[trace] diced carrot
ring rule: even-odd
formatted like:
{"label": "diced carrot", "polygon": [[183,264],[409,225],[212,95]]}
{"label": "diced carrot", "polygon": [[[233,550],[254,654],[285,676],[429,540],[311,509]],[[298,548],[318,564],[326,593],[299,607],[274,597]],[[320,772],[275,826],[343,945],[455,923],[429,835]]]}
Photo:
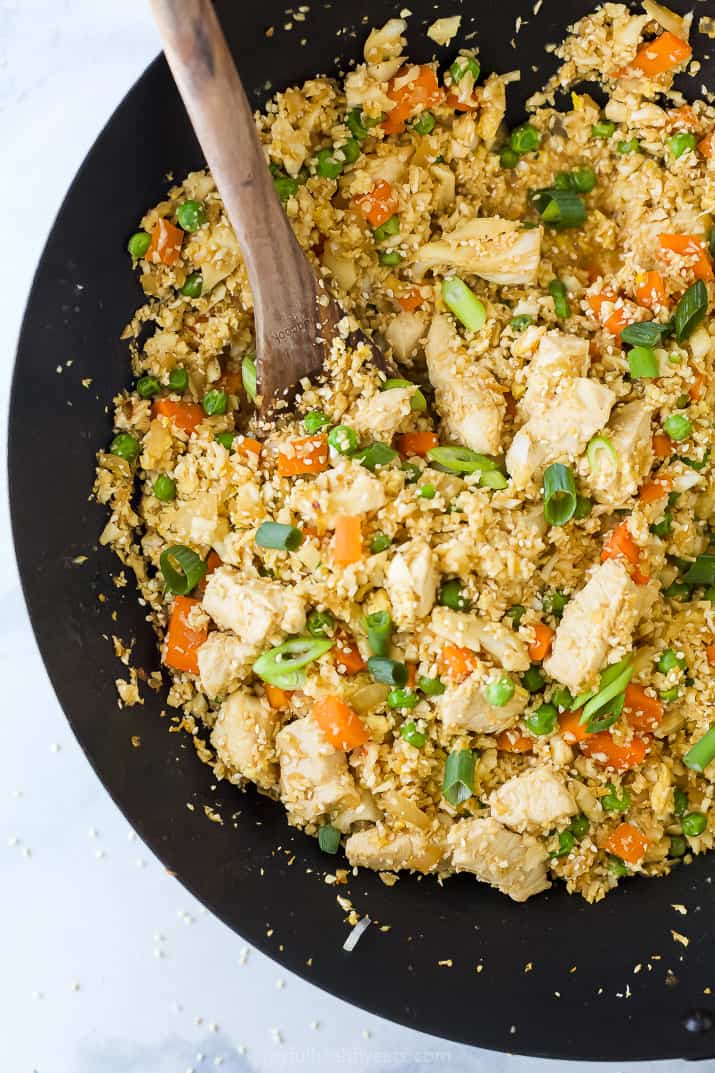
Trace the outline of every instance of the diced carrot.
{"label": "diced carrot", "polygon": [[176,227],[168,220],[161,218],[157,222],[152,230],[150,244],[147,250],[146,259],[151,263],[162,263],[170,266],[174,264],[180,256],[184,233],[181,229]]}
{"label": "diced carrot", "polygon": [[624,557],[633,565],[637,565],[640,557],[640,550],[628,531],[626,521],[622,521],[609,535],[601,552],[601,560],[605,561],[612,558]]}
{"label": "diced carrot", "polygon": [[379,227],[392,217],[396,208],[397,200],[395,192],[392,186],[388,181],[380,179],[375,184],[369,193],[354,197],[352,201],[353,206],[368,222],[374,228]]}
{"label": "diced carrot", "polygon": [[282,476],[291,476],[320,473],[328,468],[328,446],[327,437],[319,435],[298,438],[291,441],[291,451],[278,453],[278,473]]}
{"label": "diced carrot", "polygon": [[442,101],[443,92],[439,86],[434,69],[429,64],[416,67],[403,66],[389,82],[387,93],[388,98],[395,102],[395,107],[388,112],[382,126],[386,134],[394,134],[403,132],[407,121],[419,106],[428,109]]}
{"label": "diced carrot", "polygon": [[580,709],[575,711],[565,711],[559,715],[559,723],[561,733],[567,743],[572,745],[578,742],[582,742],[585,738],[590,736],[585,727],[580,722],[582,712]]}
{"label": "diced carrot", "polygon": [[641,737],[634,737],[628,745],[619,745],[608,730],[588,736],[581,744],[581,750],[597,762],[618,771],[625,771],[637,766],[644,760],[647,752],[647,741]]}
{"label": "diced carrot", "polygon": [[167,633],[164,661],[166,665],[178,670],[198,675],[198,650],[208,638],[207,628],[195,629],[189,625],[188,620],[192,609],[200,604],[198,600],[184,596],[175,596]]}
{"label": "diced carrot", "polygon": [[478,106],[477,102],[471,103],[461,100],[454,91],[450,91],[447,96],[445,102],[446,105],[456,111],[461,112],[467,112],[475,110]]}
{"label": "diced carrot", "polygon": [[337,696],[326,696],[317,700],[313,706],[311,714],[321,730],[327,742],[337,749],[349,750],[365,744],[370,738],[365,726],[360,718],[349,705]]}
{"label": "diced carrot", "polygon": [[290,707],[292,693],[276,686],[266,683],[265,688],[266,697],[271,707],[278,710]]}
{"label": "diced carrot", "polygon": [[708,159],[713,155],[713,151],[715,135],[715,130],[712,130],[697,143],[697,148],[701,155],[707,159]]}
{"label": "diced carrot", "polygon": [[654,732],[662,721],[664,712],[663,706],[659,699],[648,694],[643,687],[637,684],[631,683],[626,687],[625,696],[624,713],[630,725],[637,730],[647,732]]}
{"label": "diced carrot", "polygon": [[438,662],[440,673],[458,683],[464,680],[470,675],[477,665],[477,659],[475,653],[469,648],[458,646],[452,643],[446,643],[442,649]]}
{"label": "diced carrot", "polygon": [[715,642],[714,642],[706,646],[706,653],[708,662],[711,666],[715,666]]}
{"label": "diced carrot", "polygon": [[406,457],[413,456],[424,457],[430,449],[437,447],[439,443],[439,439],[436,433],[428,431],[415,431],[402,434],[396,438],[396,446],[401,455]]}
{"label": "diced carrot", "polygon": [[318,529],[314,526],[308,524],[304,524],[301,528],[304,537],[315,539],[320,539],[320,533]]}
{"label": "diced carrot", "polygon": [[670,110],[667,117],[667,125],[673,129],[690,130],[694,130],[697,125],[697,118],[692,108],[686,104]]}
{"label": "diced carrot", "polygon": [[222,560],[217,552],[212,549],[207,556],[206,565],[207,568],[204,577],[207,577],[211,574],[223,564]]}
{"label": "diced carrot", "polygon": [[653,77],[672,70],[684,64],[692,54],[692,49],[689,44],[669,31],[665,31],[653,40],[641,46],[630,66],[635,67],[648,77]]}
{"label": "diced carrot", "polygon": [[692,235],[661,233],[658,237],[659,245],[662,250],[671,252],[687,258],[692,261],[691,269],[696,279],[707,281],[715,279],[712,266],[701,237]]}
{"label": "diced carrot", "polygon": [[663,433],[656,433],[653,437],[652,443],[653,451],[656,457],[661,458],[665,458],[669,457],[673,449],[673,442],[667,434]]}
{"label": "diced carrot", "polygon": [[530,659],[534,662],[540,662],[544,660],[550,652],[555,632],[548,624],[541,622],[537,622],[533,627],[535,637],[534,641],[529,644],[528,651]]}
{"label": "diced carrot", "polygon": [[413,662],[407,662],[406,664],[408,673],[407,682],[407,688],[414,689],[417,677],[417,664]]}
{"label": "diced carrot", "polygon": [[234,447],[237,452],[245,455],[254,454],[260,456],[262,449],[262,444],[258,441],[250,437],[243,435],[235,437],[234,443]]}
{"label": "diced carrot", "polygon": [[406,289],[401,295],[397,296],[397,301],[404,311],[413,311],[419,307],[423,301],[423,294],[418,286],[413,286]]}
{"label": "diced carrot", "polygon": [[615,336],[618,336],[622,330],[632,322],[632,317],[628,309],[624,306],[619,306],[614,311],[606,320],[603,325],[606,330]]}
{"label": "diced carrot", "polygon": [[366,668],[366,664],[354,639],[346,630],[340,628],[336,631],[335,638],[334,652],[338,672],[350,675],[356,675]]}
{"label": "diced carrot", "polygon": [[604,292],[588,296],[587,300],[597,319],[601,320],[603,306],[607,303],[613,304],[620,302],[602,323],[604,328],[612,334],[617,336],[623,328],[632,322],[633,318],[631,311],[618,297],[611,292]]}
{"label": "diced carrot", "polygon": [[707,382],[707,376],[702,372],[698,372],[692,384],[689,386],[688,391],[691,401],[696,402],[700,400],[704,394]]}
{"label": "diced carrot", "polygon": [[650,841],[635,827],[627,822],[622,822],[608,837],[605,844],[606,850],[625,861],[634,865],[640,862],[645,854]]}
{"label": "diced carrot", "polygon": [[361,516],[341,516],[336,518],[335,525],[335,532],[333,546],[333,559],[336,564],[347,565],[354,563],[360,560],[362,556],[362,541]]}
{"label": "diced carrot", "polygon": [[201,406],[195,403],[175,401],[165,398],[155,401],[153,409],[155,415],[161,415],[167,417],[174,427],[191,434],[206,416]]}
{"label": "diced carrot", "polygon": [[667,299],[665,285],[661,273],[656,270],[651,270],[637,276],[636,283],[636,299],[639,304],[653,310],[667,304]]}
{"label": "diced carrot", "polygon": [[520,727],[513,727],[502,731],[497,735],[496,740],[497,748],[503,751],[519,753],[527,753],[532,751],[534,743],[534,738],[521,732]]}
{"label": "diced carrot", "polygon": [[667,478],[658,478],[648,482],[641,487],[639,493],[639,501],[645,504],[656,502],[666,496],[672,488],[672,481]]}

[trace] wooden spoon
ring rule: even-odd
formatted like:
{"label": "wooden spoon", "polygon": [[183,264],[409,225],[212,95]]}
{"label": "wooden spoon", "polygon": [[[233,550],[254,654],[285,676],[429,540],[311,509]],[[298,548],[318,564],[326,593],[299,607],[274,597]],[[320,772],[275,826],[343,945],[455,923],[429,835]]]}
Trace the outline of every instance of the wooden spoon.
{"label": "wooden spoon", "polygon": [[[274,187],[248,100],[210,0],[150,0],[170,68],[240,244],[253,297],[256,332],[257,375],[262,417],[281,399],[289,400],[298,382],[305,377],[314,378],[322,369],[342,313],[321,279],[317,278],[293,232]],[[366,338],[372,348],[372,361],[384,370],[385,360],[373,342],[357,332],[349,341],[351,345]]]}

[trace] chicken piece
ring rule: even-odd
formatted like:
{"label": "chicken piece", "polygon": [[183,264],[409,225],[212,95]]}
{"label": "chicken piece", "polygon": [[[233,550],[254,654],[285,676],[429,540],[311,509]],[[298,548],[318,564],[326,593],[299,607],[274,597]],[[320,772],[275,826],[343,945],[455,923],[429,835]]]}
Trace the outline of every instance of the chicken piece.
{"label": "chicken piece", "polygon": [[402,544],[396,554],[391,558],[385,576],[385,588],[390,599],[394,619],[400,629],[412,628],[418,620],[428,615],[434,605],[439,577],[434,554],[428,542],[420,538]]}
{"label": "chicken piece", "polygon": [[500,452],[502,427],[506,408],[503,395],[490,371],[483,364],[473,362],[464,351],[460,338],[449,317],[437,314],[433,319],[427,338],[425,352],[429,377],[435,389],[435,400],[448,437],[478,452],[493,455]]}
{"label": "chicken piece", "polygon": [[639,400],[615,407],[604,434],[610,441],[616,454],[615,460],[604,450],[599,456],[599,464],[595,473],[591,472],[588,481],[589,487],[597,501],[615,507],[622,506],[628,498],[635,495],[646,474],[650,471],[653,461],[651,426],[651,410],[643,401]]}
{"label": "chicken piece", "polygon": [[334,810],[340,811],[358,807],[361,799],[349,770],[345,753],[329,744],[311,717],[301,717],[284,726],[276,736],[276,747],[280,764],[280,795],[292,823],[299,826],[316,820]]}
{"label": "chicken piece", "polygon": [[476,818],[457,821],[449,830],[447,841],[451,851],[451,860],[456,871],[467,871],[473,873],[480,881],[488,883],[518,902],[523,902],[533,895],[548,889],[551,885],[547,877],[548,854],[540,842],[531,835],[519,835],[505,828],[493,818]]}
{"label": "chicken piece", "polygon": [[213,631],[198,651],[198,663],[202,689],[211,698],[225,694],[236,688],[242,679],[247,673],[260,650],[259,646],[247,643],[232,633]]}
{"label": "chicken piece", "polygon": [[517,686],[511,699],[501,707],[490,705],[485,696],[486,678],[472,675],[456,686],[449,687],[435,702],[438,714],[446,731],[457,733],[468,731],[484,734],[493,734],[512,726],[528,703],[529,695],[521,686]]}
{"label": "chicken piece", "polygon": [[539,407],[548,402],[567,378],[585,377],[589,366],[589,349],[588,340],[554,330],[542,336],[527,370],[527,388],[519,406],[520,412],[525,418],[538,411]]}
{"label": "chicken piece", "polygon": [[533,477],[549,463],[563,459],[573,460],[582,454],[590,438],[606,424],[615,399],[614,393],[608,388],[588,378],[576,378],[567,382],[561,391],[529,418],[515,436],[506,454],[506,467],[517,489],[525,488]]}
{"label": "chicken piece", "polygon": [[626,567],[620,560],[610,559],[594,568],[587,583],[570,601],[567,605],[553,641],[552,650],[543,665],[548,674],[576,694],[597,686],[599,678],[598,672],[608,661],[608,654],[619,648],[618,659],[631,647],[633,632],[638,621],[652,603],[655,596],[650,586],[638,585],[633,581]]}
{"label": "chicken piece", "polygon": [[523,230],[518,222],[495,218],[476,218],[459,225],[453,231],[443,234],[441,239],[429,242],[417,251],[415,259],[421,268],[444,266],[451,272],[462,270],[498,284],[530,284],[535,282],[540,261],[541,245],[543,231],[541,227]]}
{"label": "chicken piece", "polygon": [[346,856],[351,866],[360,866],[378,870],[388,870],[395,871],[407,869],[424,873],[436,870],[443,856],[443,847],[428,836],[418,831],[403,831],[397,832],[380,825],[353,833],[346,841],[345,846]]}
{"label": "chicken piece", "polygon": [[454,611],[448,608],[439,606],[434,609],[430,623],[432,629],[437,636],[458,646],[470,648],[475,651],[483,649],[490,655],[505,669],[511,671],[526,671],[530,665],[527,645],[509,626],[480,617],[474,614]]}
{"label": "chicken piece", "polygon": [[562,780],[545,766],[539,766],[510,779],[490,794],[489,803],[493,817],[519,833],[544,833],[556,828],[561,828],[578,811],[575,802]]}
{"label": "chicken piece", "polygon": [[358,436],[389,443],[395,434],[404,427],[411,414],[411,400],[417,389],[410,386],[378,391],[367,397],[361,396],[352,410],[345,415],[345,423],[353,428]]}
{"label": "chicken piece", "polygon": [[202,603],[203,608],[221,628],[231,630],[249,645],[260,645],[281,635],[300,633],[305,625],[305,603],[303,598],[294,591],[278,582],[266,579],[242,580],[235,570],[224,566],[214,571],[208,579]]}
{"label": "chicken piece", "polygon": [[390,321],[385,333],[386,339],[398,361],[403,362],[413,355],[425,331],[426,325],[426,317],[422,312],[403,310]]}
{"label": "chicken piece", "polygon": [[264,789],[275,788],[278,776],[275,748],[275,733],[278,722],[278,714],[265,700],[239,689],[230,695],[222,704],[211,734],[211,742],[230,774],[236,773]]}

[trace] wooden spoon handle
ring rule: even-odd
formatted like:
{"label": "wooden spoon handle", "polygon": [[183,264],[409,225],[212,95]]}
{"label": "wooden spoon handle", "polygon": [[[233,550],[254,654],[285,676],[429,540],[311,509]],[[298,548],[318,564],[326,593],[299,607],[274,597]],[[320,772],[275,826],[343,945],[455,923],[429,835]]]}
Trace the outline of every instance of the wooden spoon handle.
{"label": "wooden spoon handle", "polygon": [[[266,411],[275,394],[321,368],[323,360],[322,336],[316,301],[318,282],[289,224],[273,184],[248,100],[210,0],[150,0],[170,67],[242,250],[254,301],[259,383]],[[296,344],[301,353],[290,354]]]}

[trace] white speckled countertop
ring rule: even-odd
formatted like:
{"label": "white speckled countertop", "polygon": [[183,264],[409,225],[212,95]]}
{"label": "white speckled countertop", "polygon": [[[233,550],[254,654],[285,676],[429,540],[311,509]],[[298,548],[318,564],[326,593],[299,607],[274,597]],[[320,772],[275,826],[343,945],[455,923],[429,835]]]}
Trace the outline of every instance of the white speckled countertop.
{"label": "white speckled countertop", "polygon": [[[0,472],[0,669],[4,685],[0,763],[0,837],[3,974],[0,980],[0,1053],[5,1073],[205,1073],[210,1069],[264,1073],[298,1067],[312,1070],[346,1065],[356,1073],[418,1070],[435,1066],[457,1072],[564,1073],[567,1063],[508,1057],[448,1044],[357,1011],[282,970],[219,923],[167,874],[128,827],[90,769],[65,722],[36,651],[19,588],[7,518],[5,466]],[[159,48],[144,0],[100,4],[95,0],[0,0],[0,216],[4,255],[0,263],[0,430],[4,449],[8,389],[15,342],[30,281],[46,235],[69,182],[104,121]],[[567,1069],[595,1071],[617,1066],[574,1064]],[[670,1073],[686,1069],[686,1063],[663,1063]]]}

